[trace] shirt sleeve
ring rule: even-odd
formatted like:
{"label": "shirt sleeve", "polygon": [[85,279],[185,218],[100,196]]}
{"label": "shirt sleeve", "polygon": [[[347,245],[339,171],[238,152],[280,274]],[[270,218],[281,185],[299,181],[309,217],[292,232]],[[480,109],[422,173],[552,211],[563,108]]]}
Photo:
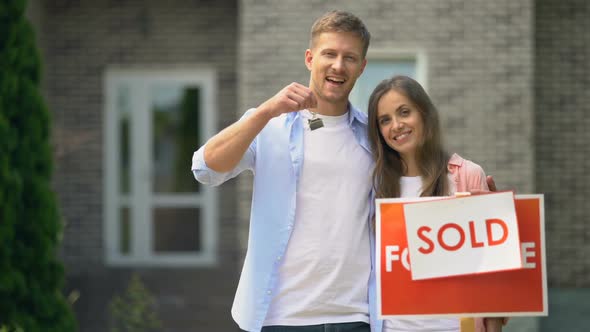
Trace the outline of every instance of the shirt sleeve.
{"label": "shirt sleeve", "polygon": [[452,159],[448,167],[451,177],[455,185],[455,192],[465,192],[475,190],[489,190],[487,183],[485,172],[481,166],[469,160],[461,158],[461,157],[455,154],[451,159]]}
{"label": "shirt sleeve", "polygon": [[489,190],[486,179],[486,174],[482,167],[472,162],[467,161],[465,166],[467,169],[467,177],[468,189],[473,190]]}
{"label": "shirt sleeve", "polygon": [[[208,167],[204,159],[204,150],[207,144],[206,143],[202,146],[193,154],[192,161],[192,165],[191,169],[196,180],[206,185],[214,186],[218,186],[226,181],[235,177],[245,170],[249,170],[254,171],[256,145],[258,137],[256,137],[245,152],[244,155],[236,167],[230,171],[221,173],[213,170]],[[245,113],[240,120],[240,121],[252,113],[253,109]]]}

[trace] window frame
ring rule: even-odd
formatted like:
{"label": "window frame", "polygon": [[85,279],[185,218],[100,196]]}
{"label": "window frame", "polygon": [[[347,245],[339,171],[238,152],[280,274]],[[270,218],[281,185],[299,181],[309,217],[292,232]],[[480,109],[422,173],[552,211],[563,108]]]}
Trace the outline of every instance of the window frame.
{"label": "window frame", "polygon": [[[152,144],[140,144],[152,140],[152,116],[147,97],[149,86],[155,83],[179,83],[189,85],[197,85],[202,92],[201,107],[201,120],[199,124],[199,142],[195,142],[195,150],[217,131],[217,81],[216,72],[211,68],[190,66],[160,69],[148,68],[123,68],[114,66],[106,69],[103,78],[104,108],[103,209],[103,241],[106,265],[111,266],[174,267],[205,267],[217,264],[218,218],[218,204],[217,189],[202,185],[198,193],[177,193],[165,194],[152,192],[150,174],[152,174]],[[154,252],[153,224],[151,209],[155,207],[190,207],[199,208],[200,214],[199,218],[201,251],[196,252]],[[119,187],[120,171],[119,166],[121,141],[119,136],[120,116],[117,106],[118,88],[121,83],[131,85],[130,100],[131,105],[129,142],[130,152],[130,192],[126,195],[121,193]],[[119,213],[121,207],[129,207],[131,216],[130,246],[129,254],[123,254],[119,247],[121,233]],[[188,163],[186,172],[191,172]]]}
{"label": "window frame", "polygon": [[[415,78],[422,86],[426,92],[428,92],[427,71],[427,58],[426,51],[419,49],[409,49],[387,48],[369,48],[366,57],[368,67],[372,61],[389,61],[393,62],[398,61],[410,60],[415,62],[415,72],[416,76]],[[361,107],[361,111],[366,112],[368,111]],[[353,95],[351,99],[355,99],[357,97]],[[361,106],[357,105],[355,106],[359,107]]]}
{"label": "window frame", "polygon": [[427,58],[426,51],[422,49],[405,49],[383,48],[377,48],[373,49],[368,49],[367,56],[368,61],[375,60],[385,61],[408,60],[415,60],[416,66],[416,75],[415,79],[421,84],[425,91],[428,91],[427,70]]}

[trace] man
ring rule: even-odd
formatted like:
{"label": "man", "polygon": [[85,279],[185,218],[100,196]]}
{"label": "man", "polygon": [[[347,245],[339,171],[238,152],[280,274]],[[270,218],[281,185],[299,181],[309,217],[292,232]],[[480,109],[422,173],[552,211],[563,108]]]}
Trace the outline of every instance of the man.
{"label": "man", "polygon": [[366,64],[365,58],[371,36],[362,21],[350,13],[334,11],[321,16],[312,26],[310,46],[305,53],[305,63],[310,72],[309,86],[292,83],[212,138],[194,154],[192,168],[196,178],[204,184],[218,185],[248,169],[255,173],[248,249],[232,310],[233,317],[241,328],[248,331],[334,331],[369,331],[369,318],[376,321],[376,314],[369,315],[369,287],[375,287],[371,264],[371,245],[369,224],[371,185],[370,177],[372,163],[366,134],[367,116],[349,104],[348,96]]}

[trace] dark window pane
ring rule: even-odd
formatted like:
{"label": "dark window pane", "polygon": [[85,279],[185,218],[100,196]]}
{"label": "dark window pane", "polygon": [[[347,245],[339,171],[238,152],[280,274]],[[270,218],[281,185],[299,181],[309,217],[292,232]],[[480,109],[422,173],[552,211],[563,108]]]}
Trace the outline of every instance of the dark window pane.
{"label": "dark window pane", "polygon": [[130,122],[131,114],[129,98],[130,100],[130,94],[129,87],[125,85],[120,85],[117,90],[117,110],[119,118],[119,127],[118,131],[119,139],[119,172],[120,178],[119,189],[121,193],[128,194],[130,187],[130,155],[131,151],[130,140],[130,128],[131,124]]}
{"label": "dark window pane", "polygon": [[154,252],[197,252],[201,250],[201,240],[200,209],[196,208],[153,208],[153,222]]}
{"label": "dark window pane", "polygon": [[125,255],[130,253],[131,241],[131,220],[130,209],[127,207],[122,207],[119,211],[119,224],[120,228],[119,249],[120,253]]}
{"label": "dark window pane", "polygon": [[197,87],[192,87],[168,84],[166,85],[154,85],[150,91],[151,101],[151,109],[153,121],[153,167],[154,171],[153,186],[153,192],[159,193],[199,192],[199,186],[190,171],[192,153],[202,144],[199,140],[200,106],[201,90]]}

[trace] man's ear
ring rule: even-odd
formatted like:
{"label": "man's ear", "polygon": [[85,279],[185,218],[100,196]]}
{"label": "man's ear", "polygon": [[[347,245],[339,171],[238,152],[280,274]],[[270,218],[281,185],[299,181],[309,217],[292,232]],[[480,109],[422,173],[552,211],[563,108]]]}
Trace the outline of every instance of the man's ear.
{"label": "man's ear", "polygon": [[312,51],[309,49],[308,48],[305,52],[305,64],[309,71],[310,70],[311,72],[312,67],[313,55]]}
{"label": "man's ear", "polygon": [[366,56],[362,61],[361,71],[361,75],[363,73],[367,63],[367,61]]}

